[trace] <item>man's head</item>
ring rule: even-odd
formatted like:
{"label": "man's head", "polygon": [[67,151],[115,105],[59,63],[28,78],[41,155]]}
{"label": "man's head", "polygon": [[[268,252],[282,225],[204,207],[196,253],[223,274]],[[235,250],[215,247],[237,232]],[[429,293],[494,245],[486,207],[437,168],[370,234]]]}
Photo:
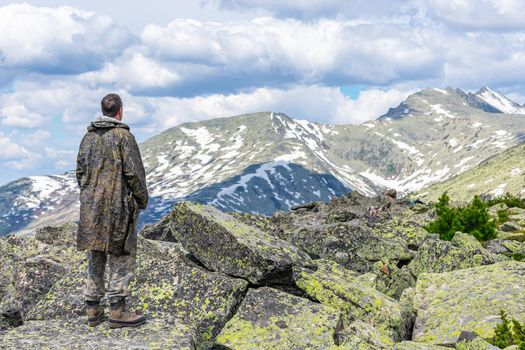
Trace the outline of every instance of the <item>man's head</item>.
{"label": "man's head", "polygon": [[121,98],[116,94],[108,94],[102,99],[101,104],[101,109],[104,116],[112,117],[118,120],[122,119],[123,110],[123,106]]}

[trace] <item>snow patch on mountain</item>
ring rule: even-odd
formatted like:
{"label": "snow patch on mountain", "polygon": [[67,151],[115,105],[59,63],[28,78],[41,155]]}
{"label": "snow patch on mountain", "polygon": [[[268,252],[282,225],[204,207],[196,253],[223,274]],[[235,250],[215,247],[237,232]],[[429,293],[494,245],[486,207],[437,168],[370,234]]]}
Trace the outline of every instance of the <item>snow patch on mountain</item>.
{"label": "snow patch on mountain", "polygon": [[486,86],[478,91],[475,95],[477,96],[490,105],[503,113],[518,114],[525,114],[525,107],[519,105],[506,97],[491,89]]}

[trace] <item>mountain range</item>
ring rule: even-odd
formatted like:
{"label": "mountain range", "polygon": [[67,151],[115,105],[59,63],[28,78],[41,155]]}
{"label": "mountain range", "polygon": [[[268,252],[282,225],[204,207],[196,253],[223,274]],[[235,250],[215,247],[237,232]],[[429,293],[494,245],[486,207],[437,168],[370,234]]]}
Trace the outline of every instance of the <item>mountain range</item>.
{"label": "mountain range", "polygon": [[[147,210],[141,214],[141,224],[153,222],[169,211],[174,202],[185,199],[213,205],[224,211],[238,211],[270,215],[277,210],[287,210],[293,206],[312,201],[325,201],[353,190],[371,196],[392,187],[402,195],[415,192],[428,196],[427,189],[468,174],[508,151],[515,150],[525,139],[525,107],[484,86],[477,93],[467,93],[459,89],[428,88],[411,95],[398,106],[376,119],[359,125],[331,125],[290,118],[285,113],[265,112],[187,123],[169,129],[140,144],[151,197]],[[38,226],[74,221],[78,214],[78,191],[73,171],[59,175],[24,177],[0,187],[0,234],[27,232]],[[478,181],[472,192],[496,191]],[[501,185],[505,179],[497,179],[492,184]],[[496,163],[493,172],[501,171]]]}

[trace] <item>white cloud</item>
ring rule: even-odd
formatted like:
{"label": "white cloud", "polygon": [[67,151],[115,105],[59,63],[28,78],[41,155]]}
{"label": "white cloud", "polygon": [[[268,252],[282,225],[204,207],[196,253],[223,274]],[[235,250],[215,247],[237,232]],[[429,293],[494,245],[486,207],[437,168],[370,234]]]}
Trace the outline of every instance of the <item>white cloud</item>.
{"label": "white cloud", "polygon": [[106,58],[117,55],[134,40],[131,35],[126,29],[117,26],[112,18],[105,16],[98,16],[93,13],[66,6],[57,8],[37,7],[26,4],[11,4],[0,8],[0,68],[29,68],[35,71],[46,73],[69,73],[80,72],[93,69],[100,66]]}
{"label": "white cloud", "polygon": [[0,160],[11,160],[13,159],[26,157],[31,153],[27,149],[12,141],[8,136],[1,132],[0,133]]}
{"label": "white cloud", "polygon": [[525,28],[525,2],[521,0],[480,0],[476,1],[458,0],[427,0],[427,5],[430,13],[449,24],[473,30],[512,30]]}
{"label": "white cloud", "polygon": [[280,17],[289,17],[311,19],[311,18],[328,17],[362,18],[373,16],[382,16],[401,13],[405,12],[405,8],[412,8],[415,6],[414,1],[404,0],[393,1],[385,0],[377,0],[373,1],[365,0],[354,0],[350,1],[332,0],[297,0],[293,1],[271,0],[208,0],[207,3],[218,3],[220,8],[239,11],[251,11],[256,8],[265,10],[274,15]]}
{"label": "white cloud", "polygon": [[1,124],[5,126],[24,128],[35,128],[43,125],[48,119],[42,116],[37,113],[31,112],[25,106],[21,104],[15,104],[13,105],[8,105],[4,107],[0,110],[0,114],[2,117]]}

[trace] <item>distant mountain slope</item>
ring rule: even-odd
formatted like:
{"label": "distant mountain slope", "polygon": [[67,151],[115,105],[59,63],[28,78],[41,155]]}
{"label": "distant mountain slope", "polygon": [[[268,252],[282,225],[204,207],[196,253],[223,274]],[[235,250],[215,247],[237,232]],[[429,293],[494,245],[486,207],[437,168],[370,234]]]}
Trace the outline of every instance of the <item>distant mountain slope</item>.
{"label": "distant mountain slope", "polygon": [[470,201],[474,195],[487,194],[491,194],[495,196],[503,194],[507,192],[520,196],[525,194],[525,145],[521,144],[488,159],[474,168],[443,182],[434,184],[413,195],[423,200],[436,201],[442,193],[446,191],[453,200],[460,201]]}
{"label": "distant mountain slope", "polygon": [[[455,89],[425,89],[410,96],[398,106],[376,120],[359,125],[330,125],[293,119],[281,113],[264,112],[181,124],[143,142],[140,146],[146,170],[151,202],[141,217],[142,223],[155,221],[167,211],[176,200],[187,199],[213,204],[224,210],[269,214],[276,210],[286,210],[293,205],[315,200],[327,200],[332,196],[354,190],[366,195],[373,195],[387,188],[393,188],[404,194],[447,179],[471,169],[486,159],[525,141],[525,116],[518,114],[501,113],[478,96]],[[0,187],[0,235],[26,229],[50,220],[58,224],[62,219],[76,217],[78,192],[73,173],[57,176],[44,176],[25,178]]]}

